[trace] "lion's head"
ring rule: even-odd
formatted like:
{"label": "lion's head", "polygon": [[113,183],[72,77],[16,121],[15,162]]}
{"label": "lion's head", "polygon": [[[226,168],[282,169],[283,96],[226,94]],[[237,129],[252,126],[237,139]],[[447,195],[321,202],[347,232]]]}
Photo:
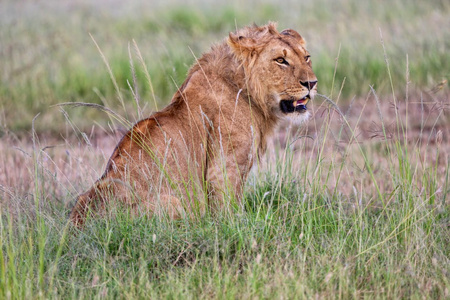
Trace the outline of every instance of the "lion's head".
{"label": "lion's head", "polygon": [[275,115],[281,118],[287,117],[295,121],[303,121],[309,117],[307,106],[308,101],[314,97],[317,91],[317,79],[312,69],[310,54],[305,47],[306,43],[299,33],[291,29],[278,32],[274,23],[260,27],[247,27],[229,35],[228,42],[235,56],[243,66],[251,96],[259,103],[265,114]]}

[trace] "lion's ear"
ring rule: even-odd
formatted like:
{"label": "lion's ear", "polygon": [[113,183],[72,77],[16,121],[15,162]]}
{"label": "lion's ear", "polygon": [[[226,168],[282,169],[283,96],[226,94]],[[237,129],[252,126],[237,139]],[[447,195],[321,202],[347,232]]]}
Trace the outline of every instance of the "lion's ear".
{"label": "lion's ear", "polygon": [[240,35],[235,34],[230,32],[229,36],[228,41],[227,41],[232,50],[238,58],[245,59],[254,56],[256,53],[256,43],[254,39]]}
{"label": "lion's ear", "polygon": [[279,33],[282,35],[290,36],[294,38],[304,47],[306,46],[306,42],[305,41],[302,37],[297,31],[290,29],[286,29]]}

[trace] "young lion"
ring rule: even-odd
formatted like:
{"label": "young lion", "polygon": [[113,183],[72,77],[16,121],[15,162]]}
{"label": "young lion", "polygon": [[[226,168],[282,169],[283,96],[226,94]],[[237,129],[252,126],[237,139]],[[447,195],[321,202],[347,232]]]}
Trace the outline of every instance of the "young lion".
{"label": "young lion", "polygon": [[246,178],[255,160],[265,152],[267,139],[281,119],[289,118],[299,123],[309,117],[306,104],[317,92],[317,79],[312,69],[310,56],[305,47],[305,41],[296,31],[288,29],[278,33],[274,22],[264,26],[247,27],[230,34],[226,41],[215,46],[198,60],[190,70],[186,80],[176,93],[167,107],[138,122],[122,139],[116,147],[107,165],[104,173],[91,189],[79,196],[70,216],[75,225],[82,225],[89,210],[103,210],[111,197],[129,205],[138,207],[149,213],[166,214],[174,219],[187,214],[202,213],[209,207],[214,210],[223,210],[231,198],[239,201]]}

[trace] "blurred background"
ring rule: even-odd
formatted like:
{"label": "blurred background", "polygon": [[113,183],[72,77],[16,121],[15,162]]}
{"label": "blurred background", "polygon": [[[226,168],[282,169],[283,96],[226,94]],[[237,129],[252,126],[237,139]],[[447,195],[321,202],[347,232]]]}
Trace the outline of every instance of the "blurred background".
{"label": "blurred background", "polygon": [[[136,85],[141,100],[140,105],[145,116],[155,109],[155,101],[159,108],[168,103],[177,87],[184,81],[187,71],[196,58],[209,49],[211,44],[222,40],[236,28],[255,23],[260,25],[276,20],[279,29],[292,28],[300,32],[308,42],[308,48],[312,55],[314,69],[319,79],[319,92],[343,103],[347,103],[354,98],[366,98],[372,85],[379,96],[405,95],[406,81],[409,76],[408,94],[418,99],[422,97],[447,102],[448,96],[447,80],[450,74],[450,2],[446,0],[368,0],[265,1],[145,0],[124,1],[112,0],[84,1],[62,0],[55,1],[1,0],[0,8],[0,136],[10,131],[17,135],[29,134],[33,118],[40,113],[35,129],[41,133],[60,134],[66,124],[64,114],[53,105],[66,102],[87,102],[105,105],[133,122],[139,117],[130,87]],[[87,130],[94,124],[105,124],[110,120],[103,113],[91,108],[64,108],[80,130]],[[121,104],[104,60],[107,61],[118,84],[125,106]],[[136,71],[136,79],[132,75],[130,59]],[[144,63],[140,60],[133,39],[139,49]],[[145,74],[145,67],[150,75],[151,86]]]}
{"label": "blurred background", "polygon": [[[450,0],[269,0],[265,1],[219,0],[0,0],[0,298],[76,298],[237,298],[327,298],[449,299],[450,215],[450,107],[448,82],[450,75]],[[307,40],[320,93],[308,106],[314,116],[301,127],[282,126],[269,141],[266,154],[253,169],[245,186],[243,201],[235,214],[206,214],[206,218],[186,218],[175,222],[161,218],[133,218],[118,212],[117,218],[100,218],[77,234],[67,226],[68,214],[78,195],[89,188],[101,175],[116,144],[130,124],[167,104],[196,59],[237,28],[255,23],[260,25],[276,20],[279,29],[294,28]],[[57,104],[82,102],[105,106],[117,115],[89,107],[57,106]]]}

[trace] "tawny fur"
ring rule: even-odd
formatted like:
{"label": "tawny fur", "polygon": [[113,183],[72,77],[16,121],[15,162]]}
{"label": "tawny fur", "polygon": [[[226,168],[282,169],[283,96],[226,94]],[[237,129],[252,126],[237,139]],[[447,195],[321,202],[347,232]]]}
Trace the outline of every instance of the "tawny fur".
{"label": "tawny fur", "polygon": [[[137,206],[148,213],[165,214],[173,218],[198,213],[203,214],[208,207],[217,210],[224,209],[230,198],[239,201],[246,178],[255,160],[265,152],[267,139],[282,118],[307,119],[308,112],[303,111],[287,113],[280,110],[280,100],[302,99],[307,95],[313,99],[317,85],[310,89],[300,82],[317,82],[311,66],[303,38],[294,30],[277,31],[274,22],[262,27],[247,27],[229,35],[225,42],[214,46],[196,62],[189,72],[186,80],[166,108],[137,123],[122,139],[116,147],[101,178],[85,193],[79,196],[70,216],[73,223],[79,226],[83,224],[89,210],[102,211],[112,198],[133,206]],[[284,57],[289,65],[277,63],[278,57]]]}

